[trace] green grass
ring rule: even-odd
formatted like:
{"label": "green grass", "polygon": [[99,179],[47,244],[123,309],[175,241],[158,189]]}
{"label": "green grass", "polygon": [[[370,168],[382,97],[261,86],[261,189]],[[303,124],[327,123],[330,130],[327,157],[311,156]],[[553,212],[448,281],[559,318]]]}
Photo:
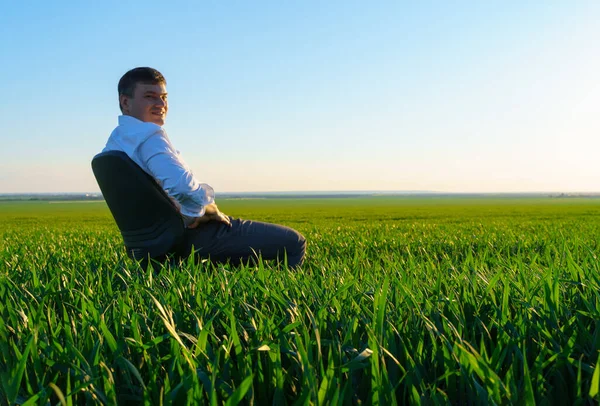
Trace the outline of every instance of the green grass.
{"label": "green grass", "polygon": [[198,404],[385,404],[396,403],[586,404],[598,399],[600,375],[600,201],[591,199],[425,199],[384,197],[367,199],[225,200],[218,202],[223,212],[238,217],[281,223],[297,229],[308,238],[308,254],[304,268],[296,273],[264,262],[255,267],[212,266],[192,260],[178,266],[167,266],[157,273],[140,269],[126,258],[120,235],[104,203],[0,202],[0,404],[93,403]]}

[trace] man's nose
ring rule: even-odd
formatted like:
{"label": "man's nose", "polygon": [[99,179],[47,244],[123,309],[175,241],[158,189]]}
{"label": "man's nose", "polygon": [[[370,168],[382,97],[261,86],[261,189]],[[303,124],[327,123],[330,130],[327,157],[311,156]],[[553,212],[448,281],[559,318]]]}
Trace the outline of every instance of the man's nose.
{"label": "man's nose", "polygon": [[163,98],[158,98],[155,104],[159,106],[165,106],[166,104],[166,100],[161,99]]}

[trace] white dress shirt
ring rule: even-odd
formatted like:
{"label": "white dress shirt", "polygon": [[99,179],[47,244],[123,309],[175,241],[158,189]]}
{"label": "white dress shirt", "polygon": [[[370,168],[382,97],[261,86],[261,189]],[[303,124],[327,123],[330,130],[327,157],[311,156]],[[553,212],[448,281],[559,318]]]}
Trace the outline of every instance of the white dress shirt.
{"label": "white dress shirt", "polygon": [[190,169],[170,141],[165,130],[157,124],[141,121],[131,116],[122,115],[117,118],[119,124],[112,132],[103,151],[117,150],[125,152],[130,158],[146,172],[152,176],[171,198],[177,202],[186,225],[190,224],[197,217],[202,217],[205,211],[205,206],[214,202],[214,190],[210,185],[198,182]]}

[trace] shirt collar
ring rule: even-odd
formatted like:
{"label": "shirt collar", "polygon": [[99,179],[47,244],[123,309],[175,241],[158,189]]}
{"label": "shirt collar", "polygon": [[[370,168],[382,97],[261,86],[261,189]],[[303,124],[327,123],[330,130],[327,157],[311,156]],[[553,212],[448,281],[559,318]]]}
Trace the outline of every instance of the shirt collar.
{"label": "shirt collar", "polygon": [[123,125],[136,125],[143,124],[144,122],[132,116],[126,115],[120,115],[118,118],[118,124],[122,126]]}

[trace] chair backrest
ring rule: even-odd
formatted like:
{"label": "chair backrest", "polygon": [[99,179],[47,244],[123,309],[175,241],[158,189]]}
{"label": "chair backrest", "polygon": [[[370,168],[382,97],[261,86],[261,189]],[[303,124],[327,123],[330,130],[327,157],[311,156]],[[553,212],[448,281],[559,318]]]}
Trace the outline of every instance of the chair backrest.
{"label": "chair backrest", "polygon": [[159,258],[167,254],[176,252],[183,239],[185,229],[181,215],[165,192],[150,175],[145,172],[122,151],[108,151],[96,155],[92,161],[92,169],[101,191],[122,235],[129,257],[138,260],[153,258]]}

